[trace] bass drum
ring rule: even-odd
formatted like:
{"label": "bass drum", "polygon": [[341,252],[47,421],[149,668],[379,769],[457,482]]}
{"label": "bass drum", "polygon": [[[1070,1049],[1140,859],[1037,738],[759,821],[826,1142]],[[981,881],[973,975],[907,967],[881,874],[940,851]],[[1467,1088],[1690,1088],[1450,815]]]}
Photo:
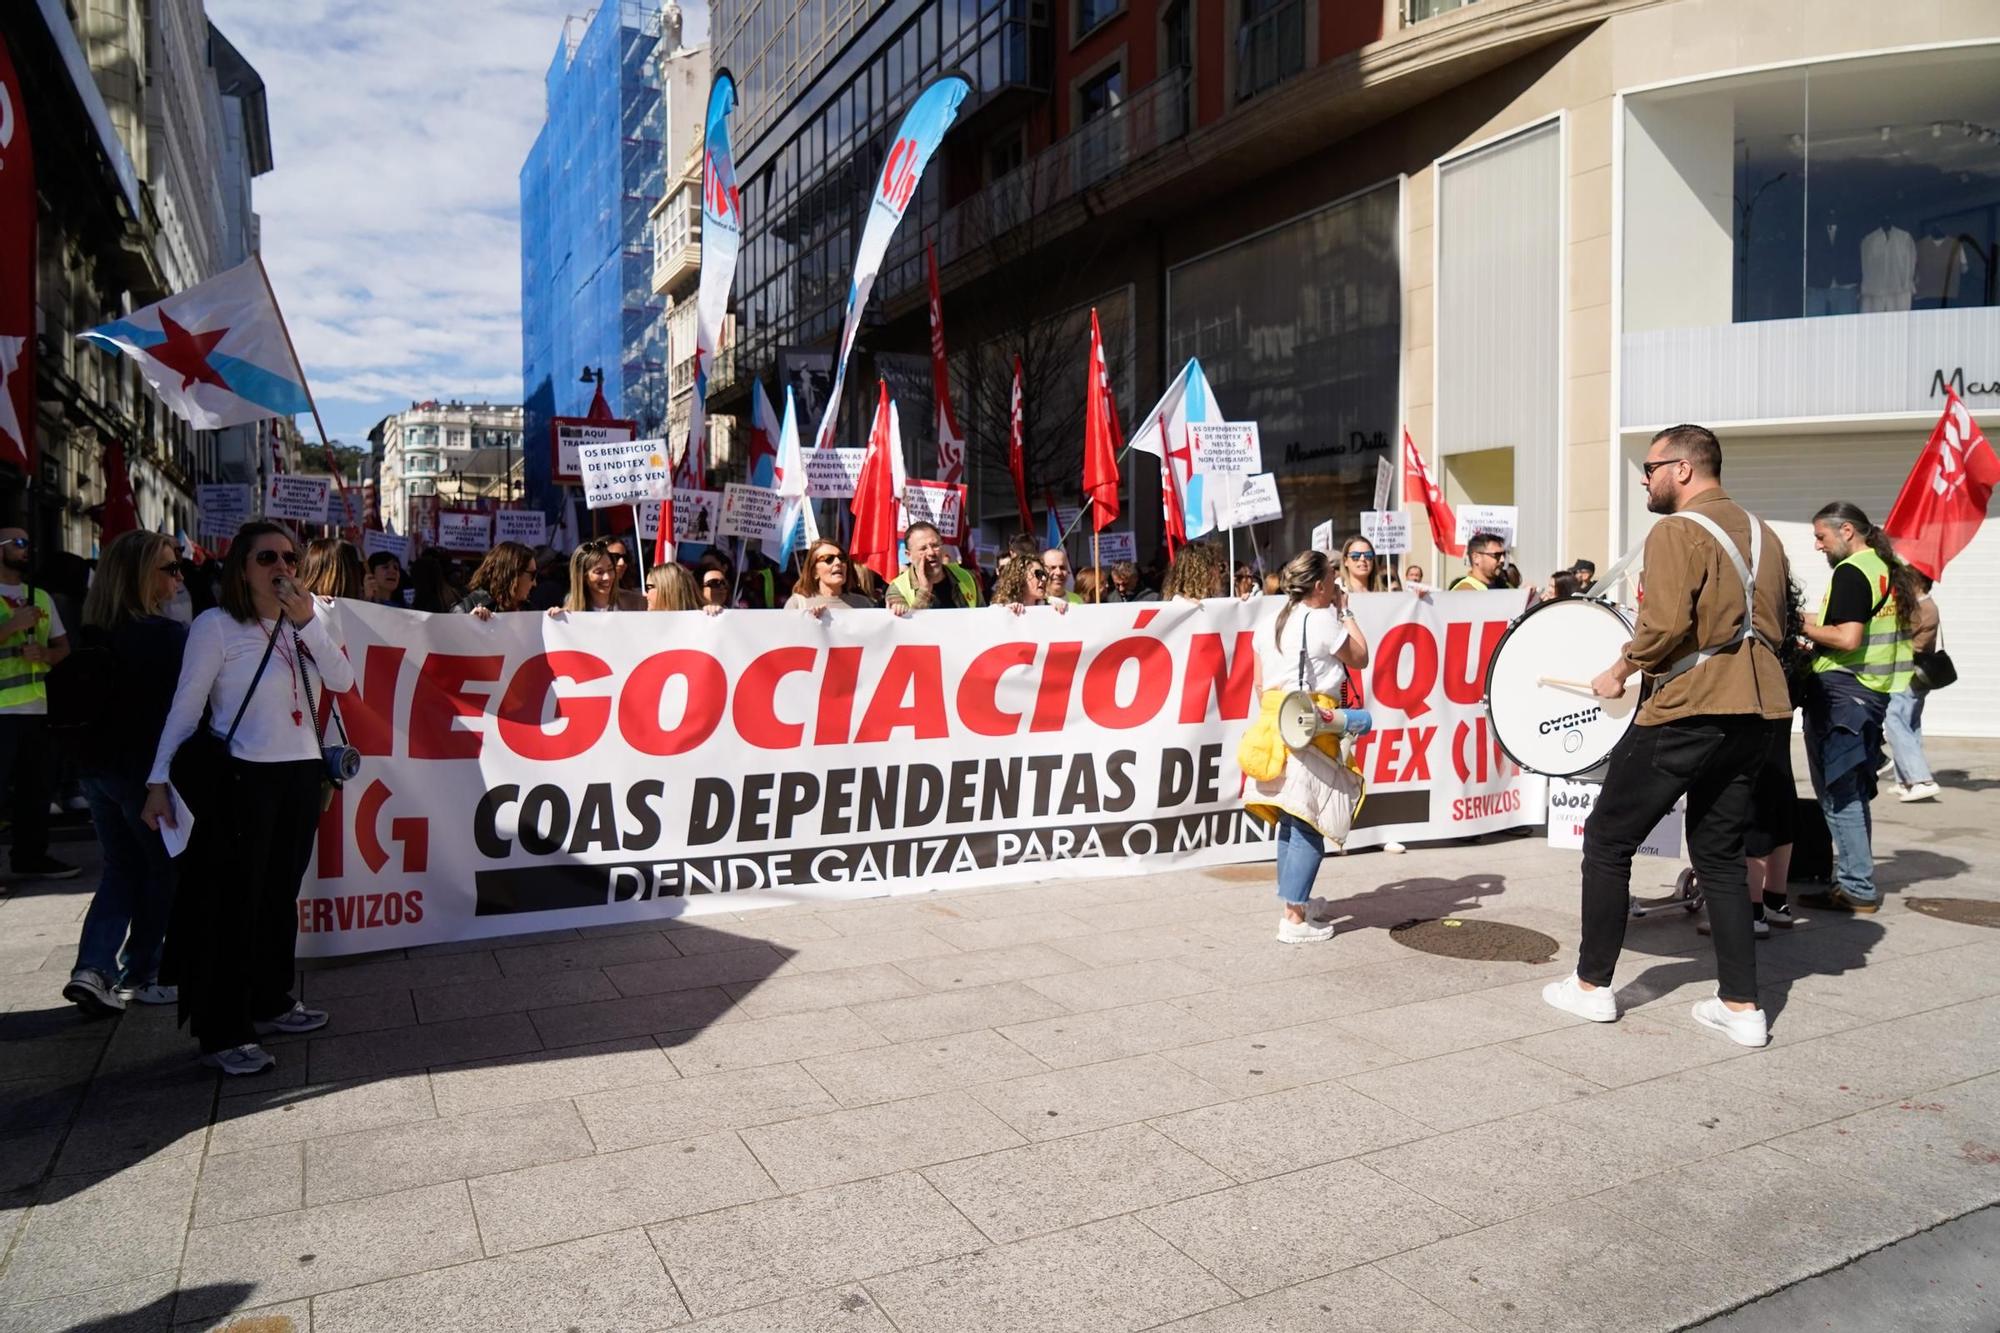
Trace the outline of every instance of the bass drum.
{"label": "bass drum", "polygon": [[1555,778],[1581,778],[1600,770],[1633,722],[1638,700],[1636,683],[1618,700],[1599,700],[1588,682],[1618,657],[1632,636],[1633,622],[1623,610],[1600,599],[1568,598],[1538,603],[1511,625],[1495,649],[1487,671],[1485,703],[1495,737],[1508,756],[1527,771]]}

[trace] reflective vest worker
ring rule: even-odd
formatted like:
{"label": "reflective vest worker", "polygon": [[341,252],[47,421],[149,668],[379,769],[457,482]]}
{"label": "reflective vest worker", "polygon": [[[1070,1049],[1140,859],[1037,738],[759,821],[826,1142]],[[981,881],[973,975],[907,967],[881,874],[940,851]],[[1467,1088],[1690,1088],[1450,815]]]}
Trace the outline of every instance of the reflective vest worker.
{"label": "reflective vest worker", "polygon": [[926,522],[917,522],[908,527],[905,540],[910,566],[888,584],[886,599],[887,608],[899,616],[921,608],[973,608],[981,605],[977,583],[970,570],[944,559],[942,538],[937,528]]}
{"label": "reflective vest worker", "polygon": [[1834,576],[1822,601],[1819,624],[1823,630],[1857,624],[1861,627],[1860,644],[1850,649],[1832,647],[1824,639],[1811,664],[1817,673],[1846,672],[1865,688],[1878,694],[1892,695],[1908,689],[1914,674],[1912,635],[1899,622],[1902,609],[1888,563],[1865,543],[1835,564]]}
{"label": "reflective vest worker", "polygon": [[1506,543],[1500,536],[1490,533],[1479,533],[1470,538],[1467,544],[1468,572],[1451,585],[1449,591],[1483,591],[1502,586],[1501,571]]}
{"label": "reflective vest worker", "polygon": [[29,584],[32,544],[26,531],[17,527],[0,528],[0,646],[0,754],[0,788],[11,788],[12,835],[9,868],[16,878],[66,879],[79,874],[78,868],[48,855],[48,813],[55,777],[47,739],[47,673],[69,653],[65,627],[47,591]]}

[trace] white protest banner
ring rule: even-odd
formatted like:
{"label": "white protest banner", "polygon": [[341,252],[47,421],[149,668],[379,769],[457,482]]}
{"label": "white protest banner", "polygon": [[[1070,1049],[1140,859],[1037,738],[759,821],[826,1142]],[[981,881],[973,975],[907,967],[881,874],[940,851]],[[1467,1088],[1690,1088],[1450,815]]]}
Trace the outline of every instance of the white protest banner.
{"label": "white protest banner", "polygon": [[1373,498],[1372,511],[1384,511],[1388,509],[1393,488],[1395,473],[1395,467],[1390,458],[1386,455],[1378,459],[1377,471]]}
{"label": "white protest banner", "polygon": [[808,477],[808,496],[816,498],[852,498],[857,486],[867,451],[861,448],[826,448],[805,454]]}
{"label": "white protest banner", "polygon": [[[723,536],[757,539],[774,547],[782,537],[777,527],[786,501],[774,488],[765,488],[730,482],[724,489],[718,531]],[[675,513],[677,526],[682,522],[678,505]]]}
{"label": "white protest banner", "polygon": [[444,509],[439,512],[436,545],[451,551],[484,553],[492,547],[492,515],[486,512],[451,509]]}
{"label": "white protest banner", "polygon": [[[667,497],[672,489],[671,463],[664,438],[582,445],[578,452],[583,475],[587,509],[596,510]],[[676,528],[680,521],[676,510]]]}
{"label": "white protest banner", "polygon": [[1457,542],[1461,545],[1478,533],[1489,533],[1502,537],[1508,548],[1514,545],[1518,522],[1518,506],[1458,504],[1455,508]]}
{"label": "white protest banner", "polygon": [[547,517],[540,510],[502,509],[495,516],[495,543],[510,541],[533,547],[545,544],[547,540]]}
{"label": "white protest banner", "polygon": [[[1273,856],[1272,828],[1241,811],[1233,754],[1254,710],[1254,640],[1271,626],[1276,599],[1210,602],[1201,616],[1134,617],[1131,606],[1073,606],[1065,617],[843,615],[829,640],[800,634],[794,617],[736,615],[670,622],[643,616],[417,618],[343,601],[334,627],[355,667],[357,686],[340,700],[349,735],[364,755],[361,776],[333,795],[298,906],[302,955],[327,955],[815,901],[1258,860]],[[1544,784],[1507,763],[1487,728],[1480,687],[1487,659],[1526,598],[1517,591],[1453,600],[1388,593],[1356,601],[1372,660],[1354,679],[1377,727],[1355,749],[1371,790],[1348,846],[1459,837],[1542,821]]]}
{"label": "white protest banner", "polygon": [[635,436],[635,423],[631,421],[593,421],[586,418],[556,417],[552,419],[551,460],[552,481],[573,484],[582,480],[579,449],[586,445],[632,441]]}
{"label": "white protest banner", "polygon": [[1107,530],[1097,535],[1099,563],[1109,565],[1124,561],[1136,561],[1137,552],[1136,537],[1132,532]]}
{"label": "white protest banner", "polygon": [[1238,479],[1225,477],[1217,479],[1224,483],[1240,479],[1240,490],[1228,504],[1217,504],[1217,526],[1226,530],[1282,518],[1282,505],[1273,474],[1259,473]]}
{"label": "white protest banner", "polygon": [[[1547,843],[1552,848],[1582,850],[1584,826],[1601,791],[1601,784],[1560,779],[1549,779]],[[1638,848],[1639,854],[1676,859],[1681,856],[1686,806],[1684,797],[1676,802],[1672,810],[1655,825]]]}
{"label": "white protest banner", "polygon": [[911,478],[906,480],[899,525],[899,530],[906,530],[913,522],[928,522],[938,527],[942,541],[954,544],[960,536],[965,489],[963,485]]}
{"label": "white protest banner", "polygon": [[1311,548],[1329,554],[1336,552],[1336,541],[1333,520],[1327,520],[1315,526],[1311,534]]}
{"label": "white protest banner", "polygon": [[331,483],[331,477],[293,474],[280,474],[272,478],[265,508],[266,518],[315,523],[326,523]]}
{"label": "white protest banner", "polygon": [[202,484],[197,486],[198,530],[200,536],[231,538],[252,515],[252,487],[247,484]]}
{"label": "white protest banner", "polygon": [[1263,471],[1261,440],[1257,422],[1191,422],[1187,428],[1191,451],[1193,473],[1200,475],[1229,474],[1249,475]]}
{"label": "white protest banner", "polygon": [[1400,511],[1372,511],[1361,514],[1361,530],[1379,555],[1395,555],[1407,553],[1411,546],[1410,515]]}
{"label": "white protest banner", "polygon": [[364,556],[373,556],[380,551],[394,556],[401,565],[408,565],[410,556],[410,538],[406,535],[399,535],[371,529],[364,532],[363,540]]}
{"label": "white protest banner", "polygon": [[1077,534],[1083,508],[1058,505],[1056,509],[1057,524],[1061,533],[1067,535]]}

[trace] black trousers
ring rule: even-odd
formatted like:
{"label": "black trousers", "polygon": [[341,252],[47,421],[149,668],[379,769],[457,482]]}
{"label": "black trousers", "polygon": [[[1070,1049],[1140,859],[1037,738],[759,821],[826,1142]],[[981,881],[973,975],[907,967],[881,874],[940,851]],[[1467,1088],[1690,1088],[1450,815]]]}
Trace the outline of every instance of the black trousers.
{"label": "black trousers", "polygon": [[1585,828],[1582,875],[1582,936],[1577,975],[1592,985],[1609,985],[1623,944],[1628,918],[1632,860],[1642,840],[1683,794],[1687,797],[1685,830],[1689,857],[1705,895],[1716,956],[1719,994],[1724,1000],[1758,1003],[1751,906],[1748,901],[1744,838],[1752,810],[1756,778],[1771,748],[1773,730],[1786,724],[1748,715],[1700,717],[1656,725],[1634,725],[1614,750],[1602,788]]}
{"label": "black trousers", "polygon": [[10,788],[11,854],[16,865],[41,861],[48,856],[49,806],[55,787],[54,764],[47,736],[45,715],[0,715],[0,783]]}
{"label": "black trousers", "polygon": [[255,1041],[254,1022],[284,1014],[294,1003],[297,896],[314,851],[323,767],[317,760],[266,764],[229,759],[222,766],[208,811],[197,810],[191,865],[177,902],[169,950],[179,965],[162,969],[180,984],[182,1012],[205,1053]]}

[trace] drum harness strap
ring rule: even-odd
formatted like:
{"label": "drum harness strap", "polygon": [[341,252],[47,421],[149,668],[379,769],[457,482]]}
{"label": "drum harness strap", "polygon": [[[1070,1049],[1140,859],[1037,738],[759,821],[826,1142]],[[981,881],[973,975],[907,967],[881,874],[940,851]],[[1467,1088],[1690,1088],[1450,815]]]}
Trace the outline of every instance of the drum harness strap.
{"label": "drum harness strap", "polygon": [[1714,520],[1705,515],[1683,511],[1666,517],[1687,519],[1706,529],[1715,540],[1742,581],[1746,605],[1742,625],[1724,642],[1699,649],[1680,658],[1658,675],[1656,684],[1663,685],[1718,655],[1752,639],[1776,652],[1776,644],[1754,626],[1756,578],[1761,564],[1763,525],[1755,515],[1746,514],[1750,521],[1750,560],[1747,565],[1734,543]]}

